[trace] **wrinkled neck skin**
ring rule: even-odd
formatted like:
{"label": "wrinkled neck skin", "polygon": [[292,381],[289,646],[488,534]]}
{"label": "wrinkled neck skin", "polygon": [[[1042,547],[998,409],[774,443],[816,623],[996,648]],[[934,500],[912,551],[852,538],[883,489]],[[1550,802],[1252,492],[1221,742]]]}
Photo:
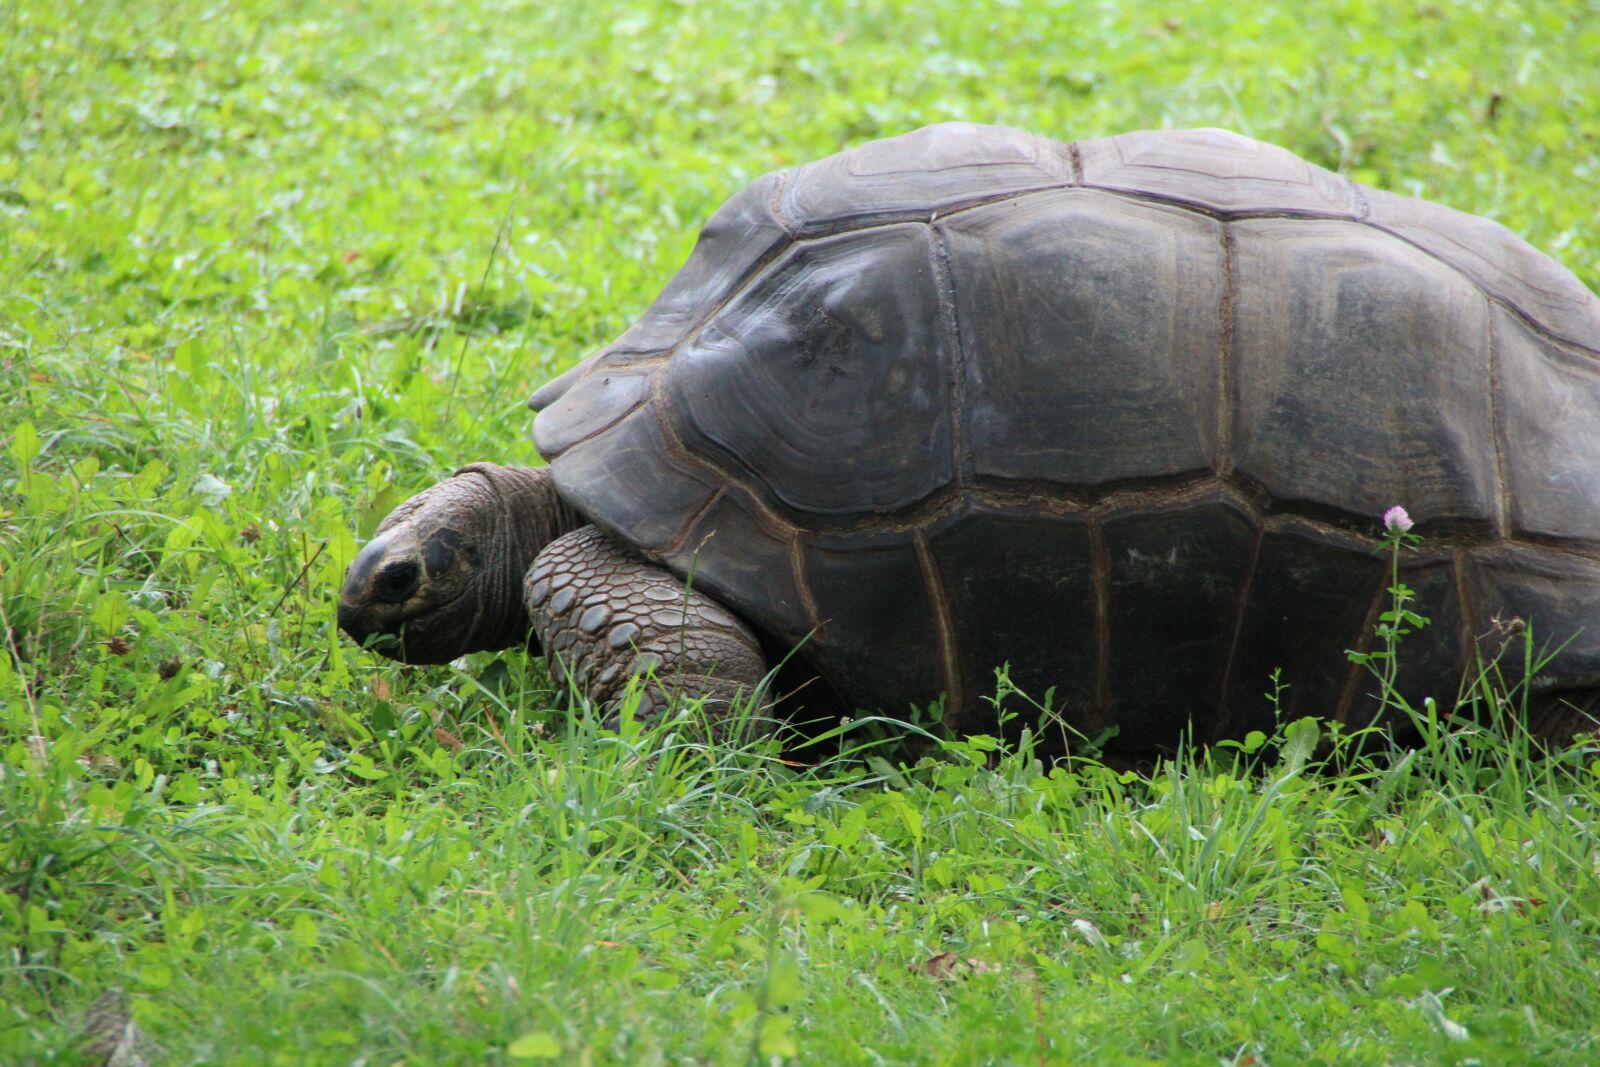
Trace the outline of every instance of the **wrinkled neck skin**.
{"label": "wrinkled neck skin", "polygon": [[523,597],[523,579],[538,553],[555,538],[585,523],[558,496],[548,468],[522,468],[479,463],[459,468],[441,488],[449,487],[461,493],[473,512],[485,518],[478,550],[479,582],[478,613],[466,637],[471,650],[498,649],[524,644],[531,628]]}

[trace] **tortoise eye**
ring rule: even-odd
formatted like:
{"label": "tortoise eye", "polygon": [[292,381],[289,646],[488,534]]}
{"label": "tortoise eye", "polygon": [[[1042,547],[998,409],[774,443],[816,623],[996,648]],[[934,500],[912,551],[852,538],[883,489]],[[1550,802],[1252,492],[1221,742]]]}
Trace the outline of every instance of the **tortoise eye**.
{"label": "tortoise eye", "polygon": [[380,572],[375,583],[374,593],[379,600],[388,603],[398,603],[409,597],[419,585],[420,568],[415,560],[407,559],[390,564]]}

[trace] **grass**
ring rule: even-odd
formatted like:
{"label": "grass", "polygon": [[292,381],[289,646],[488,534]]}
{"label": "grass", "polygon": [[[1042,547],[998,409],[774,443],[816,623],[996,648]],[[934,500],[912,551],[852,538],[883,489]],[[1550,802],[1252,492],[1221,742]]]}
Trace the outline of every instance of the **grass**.
{"label": "grass", "polygon": [[1600,761],[1588,750],[1536,761],[1518,736],[1443,731],[1417,752],[1321,763],[1341,746],[1288,723],[1274,745],[1188,756],[1142,777],[1085,763],[1053,768],[987,737],[946,741],[915,762],[889,746],[795,767],[757,743],[704,749],[678,723],[611,731],[563,712],[538,662],[480,655],[448,669],[401,669],[358,654],[335,634],[331,592],[358,542],[395,502],[468,459],[532,461],[526,393],[627,326],[687,253],[699,221],[750,177],[943,118],[997,121],[1069,138],[1161,125],[1229,125],[1371,182],[1497,218],[1600,288],[1600,4],[1580,3],[1008,4],[503,3],[11,2],[0,13],[0,633],[0,1063],[93,1063],[84,1016],[113,989],[160,1063],[1305,1063],[1590,1063],[1600,1058]]}

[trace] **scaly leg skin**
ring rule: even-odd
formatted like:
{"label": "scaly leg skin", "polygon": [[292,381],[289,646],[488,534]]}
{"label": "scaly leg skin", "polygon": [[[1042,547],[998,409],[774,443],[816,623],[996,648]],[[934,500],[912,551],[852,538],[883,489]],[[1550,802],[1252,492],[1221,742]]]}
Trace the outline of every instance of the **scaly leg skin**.
{"label": "scaly leg skin", "polygon": [[[666,570],[648,562],[596,527],[586,526],[552,540],[539,554],[526,576],[525,599],[534,631],[556,681],[570,681],[613,718],[631,677],[654,672],[644,686],[638,712],[640,720],[660,714],[675,694],[688,698],[705,698],[705,714],[713,729],[732,712],[738,701],[748,701],[766,674],[767,665],[754,634],[731,613]],[[752,716],[756,726],[769,726],[760,715]]]}

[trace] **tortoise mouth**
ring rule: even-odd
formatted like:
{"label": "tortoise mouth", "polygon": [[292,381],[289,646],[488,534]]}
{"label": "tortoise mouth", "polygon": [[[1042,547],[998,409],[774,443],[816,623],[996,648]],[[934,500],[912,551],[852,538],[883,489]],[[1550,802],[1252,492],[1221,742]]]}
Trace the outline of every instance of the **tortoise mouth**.
{"label": "tortoise mouth", "polygon": [[340,630],[363,650],[373,651],[392,659],[403,659],[399,633],[404,625],[404,621],[392,627],[370,619],[368,605],[341,599],[337,608],[337,619]]}
{"label": "tortoise mouth", "polygon": [[[478,628],[479,618],[474,614],[463,627],[453,628],[449,624],[456,614],[452,609],[466,596],[468,590],[462,590],[447,598],[419,605],[414,612],[404,611],[406,605],[351,601],[341,598],[337,610],[338,623],[341,630],[359,646],[397,661],[415,664],[435,664],[448,662],[471,650],[471,640]],[[458,639],[452,642],[439,640],[450,635]]]}

